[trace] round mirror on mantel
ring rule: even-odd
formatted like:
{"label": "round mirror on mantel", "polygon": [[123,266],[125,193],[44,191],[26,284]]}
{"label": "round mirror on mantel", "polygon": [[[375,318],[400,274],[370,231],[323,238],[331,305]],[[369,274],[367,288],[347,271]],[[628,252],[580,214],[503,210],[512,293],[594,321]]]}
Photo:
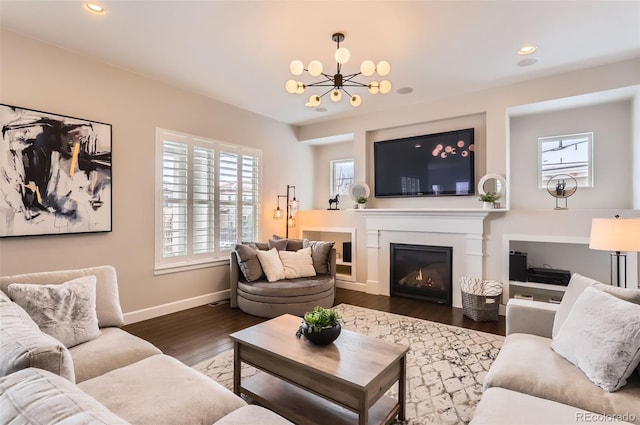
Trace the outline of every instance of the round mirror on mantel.
{"label": "round mirror on mantel", "polygon": [[506,185],[506,179],[502,176],[498,174],[493,173],[489,173],[482,177],[479,182],[477,187],[479,195],[483,195],[492,192],[497,195],[497,199],[501,199],[506,193],[507,188]]}
{"label": "round mirror on mantel", "polygon": [[349,190],[349,194],[352,200],[356,202],[356,208],[363,208],[370,194],[370,188],[366,183],[362,182],[355,182],[350,186]]}

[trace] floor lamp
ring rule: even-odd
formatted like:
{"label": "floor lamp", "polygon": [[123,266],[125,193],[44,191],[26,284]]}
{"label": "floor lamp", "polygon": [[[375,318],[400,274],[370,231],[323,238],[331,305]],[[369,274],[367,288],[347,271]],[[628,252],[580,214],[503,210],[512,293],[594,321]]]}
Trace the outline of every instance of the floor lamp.
{"label": "floor lamp", "polygon": [[[299,204],[295,194],[295,186],[287,185],[286,195],[277,195],[277,208],[273,212],[273,218],[278,220],[283,218],[283,212],[280,208],[279,201],[280,203],[280,198],[286,198],[286,228],[285,237],[288,238],[289,236],[289,228],[292,228],[296,226],[296,216],[298,209]],[[293,190],[293,196],[290,195]]]}
{"label": "floor lamp", "polygon": [[626,287],[626,274],[627,270],[626,255],[620,252],[636,252],[640,251],[640,218],[621,218],[617,215],[611,219],[598,218],[592,219],[590,242],[589,246],[591,249],[611,251],[610,256],[610,273],[611,285],[622,286]]}

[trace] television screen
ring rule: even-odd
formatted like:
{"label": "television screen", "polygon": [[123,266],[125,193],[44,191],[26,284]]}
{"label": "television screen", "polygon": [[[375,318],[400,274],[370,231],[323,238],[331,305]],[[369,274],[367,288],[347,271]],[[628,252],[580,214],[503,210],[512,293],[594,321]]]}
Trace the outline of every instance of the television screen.
{"label": "television screen", "polygon": [[453,131],[378,142],[374,142],[374,159],[375,197],[403,197],[457,195],[473,195],[475,191],[474,160],[474,128]]}

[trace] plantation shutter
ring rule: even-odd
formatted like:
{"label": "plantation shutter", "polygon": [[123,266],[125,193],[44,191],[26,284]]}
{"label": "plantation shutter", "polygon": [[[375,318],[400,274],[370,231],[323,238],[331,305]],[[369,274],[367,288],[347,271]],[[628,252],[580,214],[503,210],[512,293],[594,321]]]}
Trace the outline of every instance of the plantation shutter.
{"label": "plantation shutter", "polygon": [[163,204],[162,211],[162,237],[163,257],[183,256],[188,254],[188,237],[187,233],[188,223],[187,209],[188,201],[188,148],[186,144],[167,141],[163,141],[162,190]]}

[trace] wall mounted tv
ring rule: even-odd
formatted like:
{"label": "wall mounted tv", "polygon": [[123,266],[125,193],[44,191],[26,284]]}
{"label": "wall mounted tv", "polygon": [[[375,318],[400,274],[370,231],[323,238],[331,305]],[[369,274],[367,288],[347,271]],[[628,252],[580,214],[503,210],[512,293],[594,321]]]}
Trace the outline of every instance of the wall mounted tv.
{"label": "wall mounted tv", "polygon": [[473,195],[475,191],[474,158],[474,128],[465,129],[399,139],[374,142],[374,153],[375,197],[404,197],[458,195]]}

